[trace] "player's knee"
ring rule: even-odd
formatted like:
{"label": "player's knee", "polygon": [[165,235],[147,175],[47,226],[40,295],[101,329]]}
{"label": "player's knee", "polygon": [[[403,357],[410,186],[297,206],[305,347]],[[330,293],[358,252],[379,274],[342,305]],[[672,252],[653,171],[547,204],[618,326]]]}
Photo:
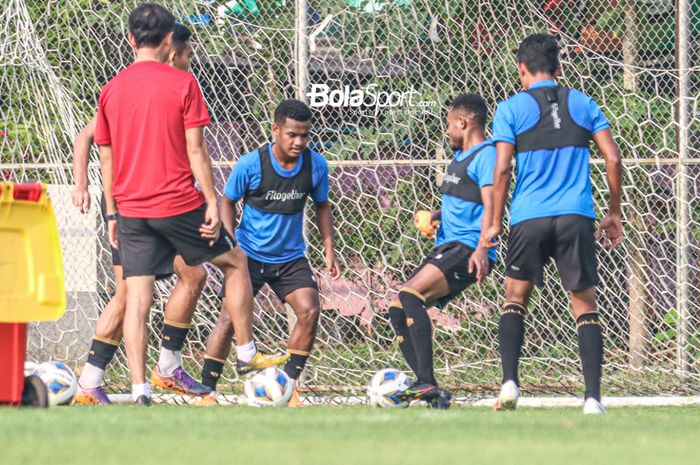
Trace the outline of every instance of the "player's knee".
{"label": "player's knee", "polygon": [[201,292],[206,282],[207,276],[207,272],[203,265],[193,267],[188,267],[187,271],[181,274],[180,278],[185,286],[193,293],[197,293]]}
{"label": "player's knee", "polygon": [[296,311],[297,317],[297,324],[301,325],[306,328],[315,328],[316,325],[320,317],[320,309],[318,305],[309,304]]}

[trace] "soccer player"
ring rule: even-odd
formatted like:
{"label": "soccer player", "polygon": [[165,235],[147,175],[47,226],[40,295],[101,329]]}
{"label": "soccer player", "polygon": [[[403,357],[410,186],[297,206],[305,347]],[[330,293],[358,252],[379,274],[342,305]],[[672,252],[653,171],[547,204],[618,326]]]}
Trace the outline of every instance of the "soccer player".
{"label": "soccer player", "polygon": [[[254,296],[267,283],[282,302],[288,303],[296,314],[297,320],[288,342],[289,358],[284,369],[294,384],[298,379],[311,352],[321,309],[316,279],[305,255],[306,246],[303,235],[304,209],[308,196],[314,201],[317,223],[325,249],[326,268],[332,278],[337,279],[340,275],[340,265],[334,253],[334,239],[333,220],[328,198],[329,187],[327,162],[322,155],[307,148],[310,136],[312,114],[308,106],[299,100],[285,100],[275,109],[272,130],[275,142],[266,144],[240,158],[230,176],[225,187],[221,210],[224,227],[236,239],[247,255]],[[206,354],[202,372],[202,383],[212,389],[212,395],[203,399],[199,405],[216,404],[216,385],[230,351],[230,342],[233,328],[226,312],[222,312],[213,331],[208,338]],[[243,213],[240,225],[236,225],[236,203],[243,199]],[[289,406],[301,406],[295,387]],[[238,364],[239,375],[251,371]],[[229,306],[228,289],[223,306]]]}
{"label": "soccer player", "polygon": [[389,307],[389,316],[404,358],[417,377],[417,382],[402,396],[411,400],[425,400],[432,408],[449,409],[451,394],[438,386],[434,375],[431,320],[426,309],[437,303],[444,305],[472,284],[483,281],[496,258],[496,250],[480,245],[481,230],[492,214],[492,178],[496,159],[493,142],[485,138],[487,107],[485,100],[477,94],[462,94],[453,99],[447,115],[447,135],[455,155],[447,170],[440,191],[442,198],[441,211],[417,211],[414,223],[424,236],[432,239],[439,220],[440,224],[434,249],[414,272],[399,293],[398,300]]}
{"label": "soccer player", "polygon": [[[174,271],[179,279],[166,305],[163,338],[158,366],[153,372],[155,384],[182,394],[201,395],[208,393],[209,389],[197,382],[181,368],[181,350],[198,297],[206,281],[207,273],[203,265],[189,267],[178,255],[173,262],[158,271],[158,276],[168,276]],[[74,400],[77,404],[111,404],[103,386],[104,373],[122,339],[122,329],[126,303],[126,287],[118,251],[112,247],[111,251],[116,287],[115,294],[102,312],[98,319],[93,340],[78,385],[78,391]],[[95,116],[75,139],[73,169],[76,185],[72,193],[73,204],[83,213],[89,212],[91,198],[87,188],[88,184],[87,174],[90,148],[93,142],[96,123]],[[189,28],[177,24],[173,31],[172,48],[168,56],[168,64],[184,71],[188,70],[192,51]],[[104,216],[104,198],[102,208]]]}
{"label": "soccer player", "polygon": [[[147,3],[134,8],[129,17],[129,41],[136,54],[136,61],[105,85],[99,98],[95,142],[99,146],[110,242],[113,247],[119,247],[124,276],[127,282],[127,298],[123,329],[128,362],[132,377],[132,396],[137,404],[150,405],[150,387],[145,378],[145,359],[147,344],[147,321],[155,278],[179,253],[187,265],[196,266],[208,260],[223,270],[238,342],[246,347],[238,353],[247,363],[256,364],[263,358],[256,350],[252,335],[252,295],[245,254],[226,233],[220,234],[220,223],[210,159],[203,137],[203,129],[211,122],[198,83],[191,74],[164,64],[170,51],[175,22],[171,13],[160,5]],[[181,331],[167,336],[173,339],[184,339]]]}
{"label": "soccer player", "polygon": [[[595,243],[597,234],[606,248],[614,248],[622,242],[623,234],[621,218],[621,165],[619,151],[612,137],[607,120],[594,100],[580,91],[557,85],[554,78],[560,73],[559,48],[554,37],[535,33],[523,40],[517,52],[519,75],[524,90],[499,104],[495,113],[493,135],[497,148],[497,164],[494,175],[494,209],[490,226],[483,231],[482,244],[491,246],[501,233],[502,218],[510,180],[511,160],[515,154],[517,178],[510,209],[510,231],[506,261],[506,299],[499,322],[498,338],[503,369],[503,383],[495,409],[515,409],[519,396],[518,364],[524,337],[524,321],[533,287],[543,283],[543,267],[553,258],[559,271],[564,289],[569,292],[578,334],[585,386],[584,414],[606,413],[599,399],[603,348],[602,331],[596,305],[596,287],[598,280]],[[610,196],[607,213],[594,234],[595,216],[589,165],[589,144],[592,139],[605,159]]]}

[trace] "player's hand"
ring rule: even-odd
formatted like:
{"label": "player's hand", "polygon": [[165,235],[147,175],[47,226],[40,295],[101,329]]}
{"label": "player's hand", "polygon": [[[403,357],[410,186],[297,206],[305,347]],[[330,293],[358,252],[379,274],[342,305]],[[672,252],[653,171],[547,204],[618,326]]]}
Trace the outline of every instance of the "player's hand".
{"label": "player's hand", "polygon": [[425,210],[420,210],[415,213],[414,220],[414,225],[416,229],[420,232],[420,234],[429,239],[433,239],[435,232],[438,227],[438,222],[432,219],[432,212]]}
{"label": "player's hand", "polygon": [[116,219],[108,221],[108,234],[109,242],[112,248],[118,249],[118,223]]}
{"label": "player's hand", "polygon": [[91,203],[91,197],[89,193],[87,188],[75,186],[71,194],[73,205],[78,208],[81,213],[88,213],[90,209]]}
{"label": "player's hand", "polygon": [[621,216],[618,214],[614,214],[608,213],[602,220],[596,233],[596,239],[602,242],[603,247],[610,249],[613,249],[622,243],[624,235]]}
{"label": "player's hand", "polygon": [[487,275],[489,270],[488,253],[486,248],[478,247],[471,256],[469,260],[468,266],[468,270],[470,274],[475,274],[478,283],[483,282]]}
{"label": "player's hand", "polygon": [[201,225],[199,231],[202,238],[209,240],[209,246],[213,246],[219,238],[221,226],[217,203],[211,203],[213,204],[208,204],[205,213],[205,223]]}
{"label": "player's hand", "polygon": [[479,247],[488,248],[492,248],[500,245],[501,226],[491,226],[482,231],[481,239],[480,237]]}
{"label": "player's hand", "polygon": [[326,268],[328,272],[333,280],[337,280],[341,275],[341,266],[334,253],[330,252],[330,253],[326,254]]}

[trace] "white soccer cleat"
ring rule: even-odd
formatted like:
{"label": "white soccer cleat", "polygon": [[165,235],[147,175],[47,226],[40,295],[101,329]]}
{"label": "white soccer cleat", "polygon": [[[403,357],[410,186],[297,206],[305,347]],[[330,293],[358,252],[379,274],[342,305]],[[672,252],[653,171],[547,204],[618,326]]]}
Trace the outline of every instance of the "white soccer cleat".
{"label": "white soccer cleat", "polygon": [[502,385],[500,393],[494,406],[495,410],[499,411],[504,410],[516,410],[517,404],[520,394],[520,390],[514,381],[509,380]]}
{"label": "white soccer cleat", "polygon": [[606,414],[606,411],[602,403],[593,398],[587,398],[584,403],[583,409],[583,413],[586,415]]}

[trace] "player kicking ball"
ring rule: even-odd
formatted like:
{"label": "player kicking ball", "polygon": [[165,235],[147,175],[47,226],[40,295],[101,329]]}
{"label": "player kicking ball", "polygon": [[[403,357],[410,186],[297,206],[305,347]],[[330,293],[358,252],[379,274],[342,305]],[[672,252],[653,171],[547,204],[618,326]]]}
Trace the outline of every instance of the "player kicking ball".
{"label": "player kicking ball", "polygon": [[[316,279],[305,255],[306,247],[303,235],[304,213],[307,197],[314,201],[317,225],[325,248],[326,268],[332,279],[340,277],[341,268],[334,252],[333,218],[328,200],[329,186],[327,162],[323,156],[307,147],[309,141],[313,114],[307,105],[297,100],[285,100],[276,107],[272,129],[275,142],[263,146],[239,158],[226,184],[221,209],[222,223],[230,235],[234,234],[238,243],[248,256],[248,268],[255,296],[266,283],[282,302],[289,304],[295,313],[297,320],[288,342],[288,359],[284,370],[293,383],[297,381],[311,353],[321,309]],[[227,313],[222,311],[215,327],[207,341],[206,354],[202,372],[202,383],[212,389],[212,394],[200,401],[198,405],[212,405],[216,403],[216,385],[231,350],[232,325]],[[243,200],[243,212],[240,224],[236,225],[236,203]],[[302,405],[295,387],[289,405],[294,406]],[[250,373],[250,369],[237,363],[238,375]]]}
{"label": "player kicking ball", "polygon": [[623,241],[620,203],[622,170],[618,148],[611,135],[609,124],[595,100],[579,91],[557,85],[554,78],[560,73],[559,48],[554,37],[537,33],[523,40],[517,53],[520,80],[525,90],[500,103],[495,113],[493,137],[497,146],[497,164],[494,176],[494,206],[491,224],[484,231],[482,243],[490,247],[499,235],[511,174],[511,160],[515,154],[517,178],[510,208],[510,231],[506,261],[506,299],[499,322],[498,337],[503,370],[503,383],[495,408],[504,410],[516,408],[519,395],[518,364],[524,337],[524,321],[533,287],[543,285],[543,267],[553,258],[559,271],[564,289],[569,292],[577,329],[585,386],[584,414],[606,413],[601,402],[600,387],[603,346],[602,330],[596,304],[597,268],[594,206],[589,163],[589,144],[592,139],[605,159],[610,196],[607,213],[600,223],[598,234],[605,247],[613,249]]}
{"label": "player kicking ball", "polygon": [[442,195],[441,211],[417,211],[414,224],[425,237],[432,239],[440,220],[434,249],[414,272],[399,293],[398,301],[392,303],[388,313],[402,353],[418,380],[402,396],[407,400],[425,400],[432,408],[449,409],[451,392],[439,387],[434,375],[431,320],[426,309],[437,303],[444,304],[457,296],[469,286],[484,280],[496,258],[495,249],[479,245],[482,227],[492,214],[492,180],[496,157],[493,143],[485,137],[487,106],[484,98],[475,94],[462,94],[453,99],[447,115],[447,135],[455,155],[447,170],[440,191]]}
{"label": "player kicking ball", "polygon": [[[199,295],[206,281],[207,271],[202,265],[188,266],[178,254],[173,262],[157,272],[159,276],[168,276],[174,272],[179,277],[166,306],[163,338],[158,365],[154,370],[152,380],[154,384],[181,394],[200,396],[208,393],[209,389],[192,378],[181,366],[181,351]],[[115,294],[98,318],[94,337],[89,351],[87,360],[80,377],[74,403],[86,405],[107,405],[111,403],[103,386],[103,379],[106,368],[113,358],[122,338],[123,321],[126,308],[126,283],[118,251],[112,247],[111,251],[116,287]],[[90,210],[90,195],[88,191],[88,175],[89,151],[94,139],[96,117],[93,118],[77,136],[74,146],[73,168],[76,185],[72,195],[73,203],[84,214]],[[190,41],[190,32],[185,26],[175,25],[172,37],[172,45],[167,64],[186,72],[189,68],[192,51]],[[105,209],[102,201],[103,216]]]}

